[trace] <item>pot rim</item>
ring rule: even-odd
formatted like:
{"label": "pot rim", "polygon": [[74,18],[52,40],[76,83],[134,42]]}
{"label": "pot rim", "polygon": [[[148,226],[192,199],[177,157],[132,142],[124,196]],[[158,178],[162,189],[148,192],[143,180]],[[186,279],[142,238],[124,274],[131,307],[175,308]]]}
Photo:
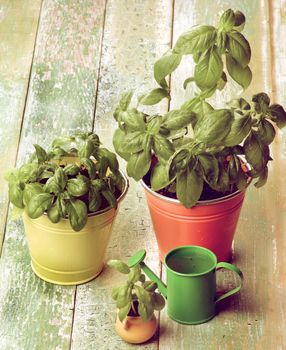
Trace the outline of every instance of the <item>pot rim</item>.
{"label": "pot rim", "polygon": [[[215,204],[220,203],[231,200],[234,197],[236,197],[245,192],[245,190],[242,191],[238,190],[234,192],[229,194],[222,197],[209,200],[199,200],[192,208],[188,208],[191,209],[200,206],[212,205]],[[145,182],[142,178],[140,181],[141,186],[147,191],[155,197],[156,197],[166,202],[182,206],[184,205],[177,199],[171,198],[160,194],[151,189]],[[239,156],[239,157],[246,166],[250,172],[251,167],[250,165],[246,160],[244,156],[240,155]],[[253,178],[249,178],[249,180],[248,187],[251,182]]]}

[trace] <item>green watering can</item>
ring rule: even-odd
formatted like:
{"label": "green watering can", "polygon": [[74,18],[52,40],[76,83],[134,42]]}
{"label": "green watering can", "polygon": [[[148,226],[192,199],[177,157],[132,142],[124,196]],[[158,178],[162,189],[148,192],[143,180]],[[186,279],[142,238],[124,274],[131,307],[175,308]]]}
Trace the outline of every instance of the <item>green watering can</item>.
{"label": "green watering can", "polygon": [[[205,248],[197,246],[182,246],[174,249],[166,254],[164,261],[167,271],[167,285],[164,284],[143,261],[146,255],[146,250],[139,251],[129,259],[128,266],[132,267],[139,264],[143,271],[152,281],[157,283],[158,288],[162,294],[167,300],[168,304],[167,309],[168,315],[174,320],[180,323],[187,324],[198,324],[206,322],[215,316],[216,312],[216,304],[220,301],[238,292],[242,288],[243,275],[241,271],[233,265],[225,262],[221,262],[217,263],[217,257],[213,252]],[[216,270],[223,268],[233,271],[240,277],[240,282],[239,286],[216,298]]]}

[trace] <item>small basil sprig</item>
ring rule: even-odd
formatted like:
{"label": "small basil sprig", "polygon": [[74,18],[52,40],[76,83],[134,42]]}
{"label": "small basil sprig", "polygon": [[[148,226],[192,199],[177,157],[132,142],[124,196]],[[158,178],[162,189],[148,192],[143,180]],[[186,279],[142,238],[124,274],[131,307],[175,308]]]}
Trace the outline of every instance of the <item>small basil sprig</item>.
{"label": "small basil sprig", "polygon": [[129,268],[127,264],[119,260],[108,260],[108,266],[114,268],[121,273],[127,275],[127,279],[126,283],[112,289],[112,298],[116,301],[116,305],[118,309],[118,316],[121,322],[130,314],[134,316],[139,316],[146,322],[151,318],[155,310],[161,311],[165,305],[165,299],[161,294],[157,292],[157,284],[151,281],[146,281],[146,278],[139,265]]}
{"label": "small basil sprig", "polygon": [[[124,180],[120,172],[116,155],[107,149],[100,146],[98,135],[91,133],[81,133],[74,136],[63,136],[55,139],[51,150],[47,153],[40,145],[35,145],[35,151],[29,162],[11,172],[7,178],[9,185],[9,199],[16,206],[20,208],[26,208],[28,214],[31,218],[35,219],[46,213],[53,223],[57,223],[63,218],[68,218],[72,228],[77,232],[85,226],[89,214],[105,208],[117,206],[117,195],[124,190]],[[75,156],[73,164],[65,164],[64,156]]]}

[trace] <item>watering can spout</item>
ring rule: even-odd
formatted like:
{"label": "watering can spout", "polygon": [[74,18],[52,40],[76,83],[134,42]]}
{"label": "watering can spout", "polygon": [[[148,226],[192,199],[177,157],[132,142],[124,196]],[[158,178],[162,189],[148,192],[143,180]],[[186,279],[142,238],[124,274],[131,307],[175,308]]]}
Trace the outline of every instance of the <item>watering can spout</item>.
{"label": "watering can spout", "polygon": [[157,284],[159,290],[164,297],[167,298],[167,287],[165,283],[163,283],[159,277],[144,263],[144,259],[146,255],[146,251],[144,250],[140,250],[131,257],[128,261],[128,265],[129,267],[133,267],[139,264],[142,269],[148,278]]}

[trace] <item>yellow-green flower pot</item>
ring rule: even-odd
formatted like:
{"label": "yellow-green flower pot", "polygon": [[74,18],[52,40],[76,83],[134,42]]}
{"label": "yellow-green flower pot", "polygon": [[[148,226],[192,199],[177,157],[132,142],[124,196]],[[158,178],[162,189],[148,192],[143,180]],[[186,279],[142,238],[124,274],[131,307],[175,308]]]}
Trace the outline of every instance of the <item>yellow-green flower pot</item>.
{"label": "yellow-green flower pot", "polygon": [[[77,232],[73,231],[68,220],[63,218],[59,223],[53,224],[48,218],[46,214],[37,219],[31,219],[25,211],[23,214],[23,218],[31,259],[31,266],[36,275],[46,281],[57,284],[64,285],[72,285],[84,283],[91,280],[99,275],[103,268],[106,249],[111,235],[112,226],[118,210],[114,208],[108,208],[94,214],[89,214],[87,223],[81,231]],[[125,176],[125,188],[118,200],[118,204],[123,199],[127,192],[128,182]]]}

